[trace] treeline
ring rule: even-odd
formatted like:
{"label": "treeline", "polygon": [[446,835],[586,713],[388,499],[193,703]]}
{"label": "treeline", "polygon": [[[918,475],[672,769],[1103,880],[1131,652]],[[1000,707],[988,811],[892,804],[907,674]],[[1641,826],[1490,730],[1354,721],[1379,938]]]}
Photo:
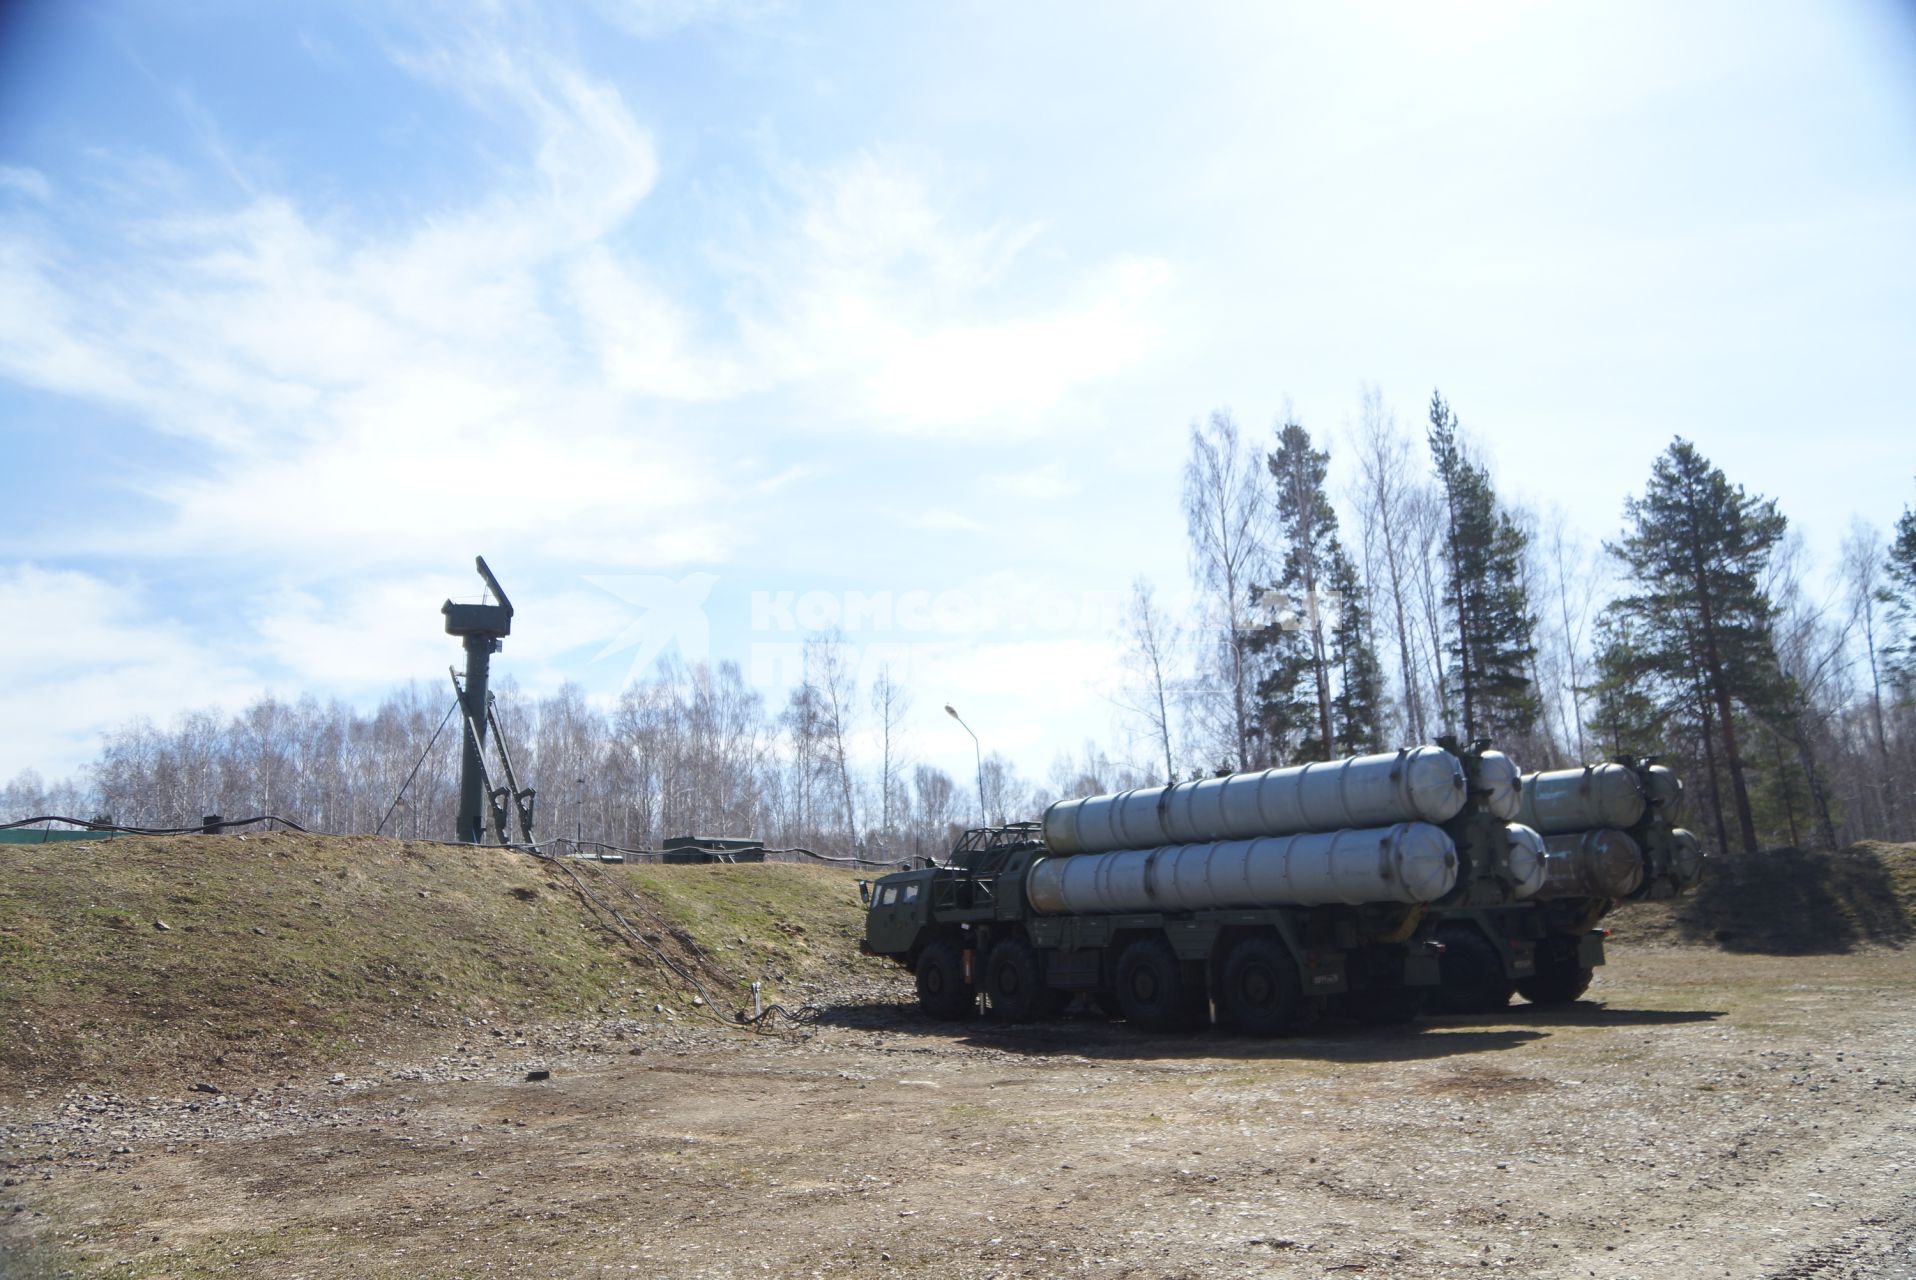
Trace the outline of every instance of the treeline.
{"label": "treeline", "polygon": [[[1560,767],[1623,753],[1661,756],[1689,783],[1689,823],[1718,851],[1916,837],[1916,515],[1905,509],[1889,537],[1860,519],[1846,536],[1837,572],[1812,580],[1801,538],[1773,500],[1745,492],[1689,442],[1676,438],[1623,503],[1621,535],[1597,547],[1579,539],[1562,520],[1507,501],[1449,403],[1433,393],[1421,431],[1407,431],[1373,390],[1347,438],[1349,483],[1331,493],[1331,451],[1290,414],[1253,442],[1224,411],[1192,426],[1182,485],[1195,601],[1189,610],[1167,608],[1148,580],[1136,580],[1123,628],[1129,741],[1110,752],[1092,743],[1029,780],[997,753],[961,779],[913,758],[905,730],[912,698],[883,665],[861,681],[855,648],[836,632],[810,638],[799,683],[774,707],[731,666],[664,664],[604,708],[570,685],[542,700],[496,685],[499,714],[520,775],[538,786],[539,834],[650,848],[676,834],[753,835],[779,845],[880,858],[940,855],[965,825],[1035,817],[1054,798],[1398,747],[1445,735],[1491,739],[1529,769]],[[151,827],[196,825],[203,815],[272,813],[317,830],[444,838],[454,827],[459,745],[450,692],[406,687],[367,714],[339,702],[260,700],[235,716],[193,712],[165,730],[140,721],[112,734],[82,777],[48,787],[29,771],[0,791],[0,819],[55,813]]]}
{"label": "treeline", "polygon": [[1192,426],[1183,488],[1198,609],[1188,619],[1168,615],[1148,581],[1136,582],[1127,621],[1128,703],[1142,729],[1137,745],[1173,777],[1265,767],[1394,747],[1444,734],[1493,740],[1529,768],[1560,767],[1622,753],[1660,755],[1690,783],[1689,822],[1720,850],[1916,835],[1916,516],[1905,509],[1890,541],[1860,519],[1847,535],[1838,574],[1812,585],[1801,540],[1774,501],[1748,493],[1681,437],[1654,461],[1642,491],[1624,500],[1622,535],[1593,549],[1563,524],[1506,501],[1442,395],[1433,393],[1420,441],[1370,392],[1349,443],[1356,462],[1342,520],[1327,487],[1331,456],[1288,414],[1265,443],[1248,442],[1228,412]]}
{"label": "treeline", "polygon": [[[576,684],[540,700],[521,695],[509,678],[494,685],[496,707],[517,774],[537,786],[537,837],[596,841],[627,848],[657,848],[666,837],[686,834],[756,836],[775,846],[888,859],[943,855],[958,832],[980,818],[978,789],[910,756],[902,729],[909,699],[883,666],[865,686],[857,683],[849,644],[831,634],[808,644],[804,678],[776,714],[730,662],[712,667],[667,663],[627,688],[609,713],[594,707]],[[234,717],[208,711],[185,714],[166,730],[141,720],[112,733],[82,779],[47,786],[30,770],[0,791],[0,821],[50,814],[149,828],[195,826],[208,813],[234,818],[270,813],[313,830],[445,839],[455,830],[460,742],[451,691],[429,692],[413,684],[386,697],[370,715],[339,701],[261,699]],[[1087,745],[1080,759],[1058,758],[1044,784],[1024,778],[1001,754],[985,756],[980,772],[986,810],[994,823],[1033,816],[1054,798],[1143,784],[1143,774]]]}

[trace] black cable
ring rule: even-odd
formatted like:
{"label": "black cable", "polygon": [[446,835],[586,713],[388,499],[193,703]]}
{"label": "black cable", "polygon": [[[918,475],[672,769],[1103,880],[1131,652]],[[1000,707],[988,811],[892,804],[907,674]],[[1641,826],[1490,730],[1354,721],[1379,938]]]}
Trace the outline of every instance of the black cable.
{"label": "black cable", "polygon": [[[874,860],[855,856],[845,857],[821,854],[802,847],[762,849],[765,855],[800,855],[828,864],[877,868],[904,868],[909,866],[909,859]],[[517,847],[541,849],[552,846],[569,846],[581,850],[589,848],[645,859],[659,859],[676,850],[638,849],[619,846],[604,842],[585,840],[570,840],[562,838],[537,844]],[[693,847],[682,852],[708,852],[720,855],[762,852],[758,849],[729,851],[703,850]]]}
{"label": "black cable", "polygon": [[274,815],[262,815],[244,819],[225,820],[186,827],[164,828],[137,827],[114,823],[102,823],[54,815],[44,815],[0,824],[0,830],[21,828],[48,822],[60,822],[86,831],[156,836],[206,833],[210,829],[216,831],[265,823],[276,823],[292,831],[307,834],[315,834],[297,823]]}
{"label": "black cable", "polygon": [[[612,905],[588,888],[575,869],[567,864],[571,860],[541,852],[530,846],[515,846],[519,850],[559,867],[568,877],[583,900],[607,915],[620,926],[618,930],[611,930],[600,920],[601,927],[640,945],[661,964],[693,988],[707,1014],[718,1026],[730,1026],[718,1013],[711,997],[697,977],[679,965],[666,952],[637,929]],[[650,908],[627,887],[625,892],[649,912]],[[670,925],[661,923],[668,930]]]}
{"label": "black cable", "polygon": [[764,1007],[757,1015],[748,1016],[741,1010],[736,1016],[738,1023],[752,1027],[756,1031],[764,1032],[769,1030],[768,1021],[777,1018],[790,1022],[797,1026],[810,1026],[817,1022],[823,1011],[820,1006],[807,1004],[794,1011],[775,1003]]}
{"label": "black cable", "polygon": [[383,827],[399,804],[406,790],[429,755],[438,737],[459,705],[459,699],[455,698],[428,742],[419,759],[397,792],[394,800],[376,828],[374,835],[378,837],[383,831]]}

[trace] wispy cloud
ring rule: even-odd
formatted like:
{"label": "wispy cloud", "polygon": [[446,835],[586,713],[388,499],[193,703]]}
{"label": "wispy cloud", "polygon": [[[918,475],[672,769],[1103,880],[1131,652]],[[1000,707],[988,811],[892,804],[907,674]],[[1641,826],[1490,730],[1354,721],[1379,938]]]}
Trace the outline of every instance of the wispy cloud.
{"label": "wispy cloud", "polygon": [[[778,160],[719,197],[663,170],[653,130],[618,87],[500,9],[450,19],[388,53],[409,77],[484,121],[485,154],[464,194],[401,218],[310,189],[272,164],[253,165],[253,141],[189,97],[173,96],[204,156],[99,150],[56,184],[34,169],[0,168],[0,378],[100,410],[151,513],[139,522],[9,528],[0,552],[49,560],[81,554],[221,567],[238,598],[214,630],[133,610],[98,578],[14,575],[9,591],[62,599],[71,660],[4,704],[9,724],[53,717],[83,737],[134,712],[241,699],[277,676],[323,691],[363,691],[443,665],[447,655],[417,606],[426,568],[509,547],[523,562],[609,573],[670,573],[723,563],[791,515],[821,467],[803,443],[808,435],[1016,435],[1040,431],[1047,412],[1150,351],[1171,270],[1159,260],[1116,256],[1076,268],[1049,254],[1043,221],[970,217],[950,200],[935,160],[874,149],[809,167]],[[531,589],[565,626],[517,647],[531,680],[562,679],[562,656],[617,634],[616,600],[546,578]],[[721,201],[704,240],[665,244],[640,215],[670,182],[676,199]],[[752,18],[759,9],[670,4],[633,9],[622,25],[657,29]],[[973,518],[937,509],[914,518],[921,528],[974,529]],[[333,67],[338,47],[307,40],[312,59]]]}
{"label": "wispy cloud", "polygon": [[46,176],[37,169],[22,166],[0,165],[0,190],[11,191],[43,203],[52,199],[52,186]]}
{"label": "wispy cloud", "polygon": [[[418,559],[493,533],[558,557],[581,549],[580,527],[593,529],[591,562],[635,565],[722,558],[745,526],[696,516],[706,502],[773,469],[729,442],[723,455],[673,420],[669,407],[782,391],[797,398],[780,418],[883,432],[1020,431],[1070,390],[1118,369],[1151,343],[1150,302],[1168,276],[1159,262],[1113,260],[1054,297],[1016,286],[1019,260],[1043,234],[1038,224],[965,228],[937,208],[928,180],[907,162],[866,153],[825,172],[789,174],[777,209],[712,253],[714,270],[732,285],[729,308],[713,312],[667,294],[623,226],[658,183],[657,150],[616,89],[543,51],[514,48],[481,26],[444,45],[395,55],[419,78],[517,121],[527,160],[474,202],[381,237],[282,193],[260,192],[233,209],[195,207],[169,189],[143,191],[95,226],[113,267],[94,269],[102,245],[65,239],[50,222],[14,220],[0,234],[0,285],[16,303],[0,323],[0,370],[21,383],[126,409],[149,429],[211,446],[213,465],[191,473],[153,473],[143,486],[170,514],[157,529],[100,531],[89,549],[201,555],[228,552],[349,564]],[[565,519],[515,494],[565,495]]]}
{"label": "wispy cloud", "polygon": [[1019,285],[1020,260],[1044,235],[1040,223],[965,228],[935,206],[930,181],[908,160],[869,151],[826,171],[788,176],[796,211],[788,223],[728,261],[744,292],[739,327],[758,367],[809,392],[839,422],[848,416],[871,429],[907,434],[986,430],[1019,434],[1070,391],[1118,371],[1147,351],[1156,339],[1153,302],[1172,280],[1168,264],[1148,257],[1118,258],[1092,268],[1057,297]]}
{"label": "wispy cloud", "polygon": [[219,705],[234,707],[261,690],[260,682],[247,665],[212,649],[180,620],[157,610],[137,581],[19,564],[0,568],[0,617],[35,620],[35,625],[0,627],[0,667],[8,676],[0,685],[0,762],[19,767],[31,762],[52,777],[71,771],[96,752],[99,732],[140,716],[165,721],[184,707]]}

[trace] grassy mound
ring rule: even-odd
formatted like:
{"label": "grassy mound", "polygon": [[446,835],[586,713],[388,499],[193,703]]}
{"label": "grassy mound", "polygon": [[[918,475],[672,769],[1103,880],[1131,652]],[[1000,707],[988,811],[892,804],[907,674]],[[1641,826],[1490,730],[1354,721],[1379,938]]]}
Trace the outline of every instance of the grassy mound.
{"label": "grassy mound", "polygon": [[1714,945],[1733,951],[1782,955],[1843,953],[1864,945],[1902,945],[1916,935],[1916,845],[1863,842],[1834,853],[1782,848],[1754,854],[1729,854],[1710,857],[1702,884],[1690,895],[1673,901],[1626,906],[1605,920],[1621,940],[1647,940]]}
{"label": "grassy mound", "polygon": [[657,957],[662,952],[724,1002],[757,977],[775,998],[779,983],[815,979],[853,959],[862,919],[851,875],[832,869],[785,865],[610,868],[568,863],[600,901],[615,906],[649,945],[621,938],[560,869],[522,854],[486,848],[285,834],[143,838],[50,846],[0,846],[0,1096],[79,1080],[117,1087],[231,1078],[356,1057],[434,1038],[434,1030],[478,1017],[530,1020],[682,1007],[692,993]]}

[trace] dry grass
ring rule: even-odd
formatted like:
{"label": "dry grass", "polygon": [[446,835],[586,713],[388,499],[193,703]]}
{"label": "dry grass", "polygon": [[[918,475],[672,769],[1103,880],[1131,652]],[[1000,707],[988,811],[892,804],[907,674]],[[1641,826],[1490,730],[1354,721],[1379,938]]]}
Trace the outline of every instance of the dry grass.
{"label": "dry grass", "polygon": [[1786,955],[1842,954],[1863,946],[1901,947],[1916,936],[1916,845],[1862,842],[1835,853],[1780,848],[1753,854],[1723,854],[1710,857],[1702,884],[1687,897],[1667,902],[1631,905],[1605,920],[1624,942],[1645,941],[1713,945],[1733,952]]}
{"label": "dry grass", "polygon": [[[144,838],[52,846],[0,846],[0,1099],[58,1081],[118,1087],[256,1074],[395,1048],[470,1017],[547,1019],[615,1012],[644,998],[646,1008],[677,985],[650,953],[607,930],[564,874],[528,856],[501,850],[365,838],[276,835]],[[833,870],[774,865],[635,869],[630,876],[585,864],[576,869],[658,947],[710,983],[743,985],[756,977],[802,976],[841,957],[860,915],[852,876]]]}

